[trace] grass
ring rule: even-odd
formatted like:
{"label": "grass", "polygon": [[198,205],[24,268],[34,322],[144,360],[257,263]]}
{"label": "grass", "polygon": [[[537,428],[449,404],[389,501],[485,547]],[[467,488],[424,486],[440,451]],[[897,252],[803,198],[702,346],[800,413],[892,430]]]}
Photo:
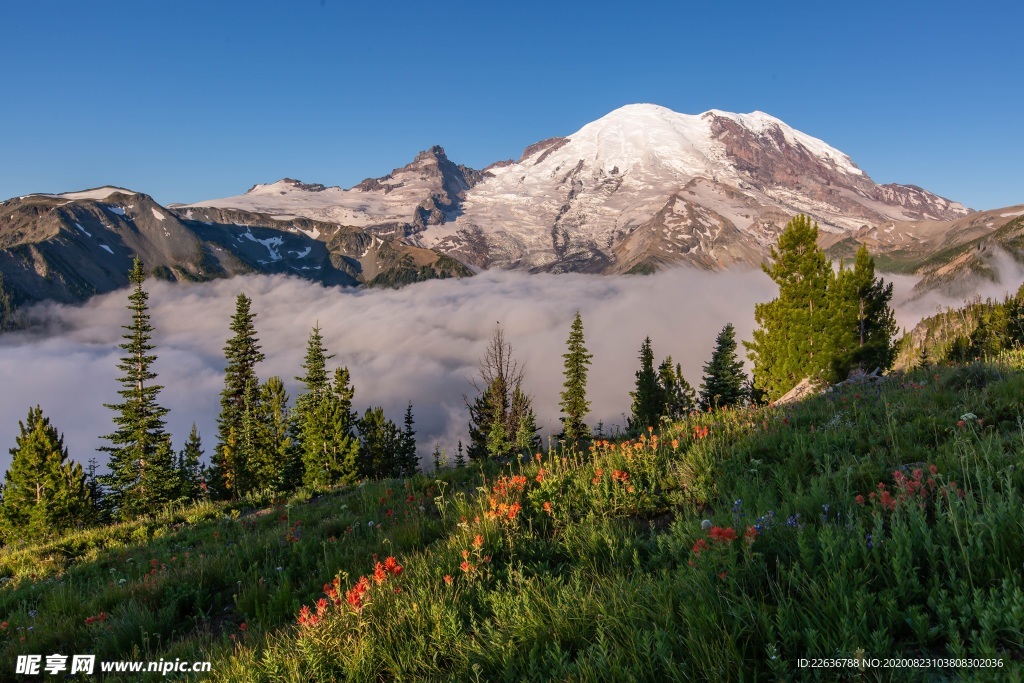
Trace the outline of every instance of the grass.
{"label": "grass", "polygon": [[[1018,355],[995,362],[898,374],[878,386],[851,387],[791,406],[702,414],[631,441],[600,442],[584,452],[552,450],[520,463],[477,467],[272,502],[256,498],[228,505],[208,503],[168,512],[156,519],[72,534],[48,543],[0,550],[2,662],[22,653],[95,652],[99,659],[211,659],[214,681],[434,680],[734,680],[745,679],[1024,680],[1024,476],[1022,472],[1024,365]],[[1000,662],[999,668],[800,669],[799,658],[982,657]]]}

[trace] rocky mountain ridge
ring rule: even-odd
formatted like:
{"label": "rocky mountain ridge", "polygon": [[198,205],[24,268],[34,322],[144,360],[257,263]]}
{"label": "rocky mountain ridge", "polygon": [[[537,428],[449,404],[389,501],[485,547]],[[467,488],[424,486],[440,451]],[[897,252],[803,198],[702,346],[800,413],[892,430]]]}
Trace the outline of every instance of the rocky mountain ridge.
{"label": "rocky mountain ridge", "polygon": [[259,213],[223,208],[174,208],[161,206],[148,195],[122,188],[107,187],[58,195],[29,195],[0,202],[0,268],[4,289],[19,306],[41,300],[74,302],[125,286],[133,257],[140,257],[154,276],[165,280],[200,281],[249,273],[285,273],[332,285],[398,285],[425,279],[471,275],[471,271],[457,261],[433,251],[367,232],[359,228],[298,217],[282,219]]}
{"label": "rocky mountain ridge", "polygon": [[24,303],[44,299],[74,301],[124,285],[131,257],[139,254],[160,278],[201,280],[250,272],[289,273],[330,284],[401,284],[434,277],[464,276],[485,268],[613,274],[646,273],[679,264],[711,270],[760,265],[786,223],[796,214],[807,214],[821,225],[821,243],[836,258],[848,257],[860,243],[868,245],[882,269],[922,275],[920,287],[968,291],[976,277],[991,277],[1000,255],[1024,261],[1014,230],[1001,230],[1024,210],[1020,207],[978,212],[913,185],[877,184],[845,154],[765,113],[738,114],[715,110],[688,116],[654,105],[625,105],[570,135],[547,138],[527,147],[518,160],[498,161],[479,171],[453,162],[438,145],[419,153],[409,164],[346,189],[288,178],[254,186],[240,196],[162,207],[145,194],[110,186],[77,192],[12,198],[0,204],[0,272],[8,298]]}
{"label": "rocky mountain ridge", "polygon": [[499,267],[535,271],[612,273],[647,272],[679,263],[713,270],[760,263],[787,220],[800,212],[818,220],[824,235],[846,235],[892,222],[950,222],[969,216],[971,209],[912,185],[877,184],[845,154],[763,112],[740,114],[712,110],[699,115],[680,114],[654,104],[625,105],[570,135],[549,138],[528,146],[519,159],[494,163],[480,172],[453,164],[438,146],[418,155],[412,163],[381,178],[366,180],[349,190],[318,187],[316,193],[297,183],[258,186],[244,195],[199,203],[193,206],[230,206],[278,214],[293,214],[348,222],[378,234],[399,235],[479,268]]}

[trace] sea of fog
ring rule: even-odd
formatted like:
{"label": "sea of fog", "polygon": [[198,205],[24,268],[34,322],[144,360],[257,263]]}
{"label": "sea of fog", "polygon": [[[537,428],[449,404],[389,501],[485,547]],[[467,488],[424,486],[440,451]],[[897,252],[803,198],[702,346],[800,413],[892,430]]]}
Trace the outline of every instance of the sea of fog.
{"label": "sea of fog", "polygon": [[[318,322],[332,358],[328,368],[343,365],[351,369],[358,412],[379,404],[398,423],[409,400],[413,403],[420,454],[426,459],[436,443],[451,452],[459,439],[466,440],[468,415],[463,397],[495,325],[500,322],[517,358],[526,364],[525,387],[533,398],[543,435],[557,433],[564,347],[575,310],[582,313],[587,346],[594,356],[587,389],[593,407],[588,422],[621,427],[628,412],[641,341],[650,335],[657,363],[668,354],[681,363],[686,377],[696,388],[718,332],[731,321],[739,339],[751,339],[754,304],[777,296],[776,286],[760,271],[709,272],[683,268],[646,276],[535,275],[490,271],[469,279],[429,281],[397,290],[329,288],[286,276],[250,276],[201,284],[146,283],[158,358],[154,367],[164,388],[158,401],[170,410],[167,421],[176,448],[180,448],[194,421],[202,434],[207,455],[214,445],[224,362],[222,352],[238,292],[252,297],[255,323],[266,359],[258,368],[259,377],[282,376],[293,399],[310,329]],[[120,334],[129,320],[126,290],[92,298],[81,306],[46,304],[29,309],[33,330],[0,335],[0,468],[6,470],[19,426],[31,405],[39,404],[64,436],[71,457],[85,464],[93,456],[103,463],[101,436],[112,431],[112,411],[102,404],[116,402]],[[927,301],[897,306],[899,324],[908,327],[941,304],[958,302]],[[915,281],[897,277],[897,300],[906,295]]]}

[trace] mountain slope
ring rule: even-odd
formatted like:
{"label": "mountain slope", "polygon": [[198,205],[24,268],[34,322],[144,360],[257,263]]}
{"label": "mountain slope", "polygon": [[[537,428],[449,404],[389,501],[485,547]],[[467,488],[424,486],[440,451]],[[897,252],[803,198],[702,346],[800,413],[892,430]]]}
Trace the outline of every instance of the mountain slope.
{"label": "mountain slope", "polygon": [[980,281],[996,281],[1019,270],[1014,264],[1024,264],[1024,204],[1012,207],[977,212],[953,221],[890,222],[862,228],[847,235],[828,235],[822,240],[828,254],[835,259],[851,259],[859,244],[865,244],[883,270],[917,275],[921,277],[914,289],[915,297],[937,288],[952,297],[967,297],[974,293]]}
{"label": "mountain slope", "polygon": [[800,212],[814,217],[825,232],[843,233],[887,220],[951,220],[968,214],[966,207],[911,186],[877,185],[844,154],[764,113],[734,114],[713,110],[694,117],[652,105],[628,105],[551,144],[533,148],[518,162],[489,170],[488,175],[467,194],[462,215],[449,225],[433,226],[422,236],[425,243],[472,261],[472,251],[488,253],[489,259],[480,265],[551,270],[597,269],[622,273],[640,264],[688,263],[707,268],[721,268],[737,262],[758,264],[788,218]]}
{"label": "mountain slope", "polygon": [[371,229],[378,234],[402,237],[420,232],[430,225],[450,220],[460,212],[465,193],[482,177],[481,172],[455,164],[446,157],[443,148],[436,146],[417,155],[413,162],[380,178],[368,178],[349,190],[317,184],[309,184],[286,178],[273,183],[256,185],[243,195],[200,202],[188,206],[192,208],[216,207],[240,209],[268,214],[282,218],[303,217]]}
{"label": "mountain slope", "polygon": [[413,162],[381,178],[367,180],[348,190],[287,180],[256,186],[244,195],[200,202],[193,207],[231,207],[258,211],[276,216],[302,216],[357,225],[379,234],[400,234],[479,267],[515,268],[534,271],[615,273],[648,271],[680,262],[711,270],[761,262],[783,226],[794,214],[805,213],[819,222],[824,233],[842,235],[890,222],[955,221],[971,214],[968,208],[911,185],[875,184],[847,155],[765,113],[737,114],[715,110],[698,115],[680,114],[654,104],[625,105],[567,137],[553,137],[529,146],[518,161],[498,162],[479,172],[452,163],[438,146],[419,154]]}
{"label": "mountain slope", "polygon": [[201,281],[247,273],[287,273],[333,285],[376,284],[394,286],[423,279],[470,275],[468,268],[448,257],[425,249],[369,234],[358,228],[300,218],[280,220],[252,212],[221,209],[172,209],[159,205],[148,195],[119,188],[108,187],[57,195],[31,195],[0,202],[0,272],[4,277],[4,289],[18,305],[44,300],[72,302],[125,286],[132,259],[138,255],[156,277],[170,280]]}
{"label": "mountain slope", "polygon": [[985,251],[1006,241],[995,234],[1023,210],[1016,207],[979,213],[913,185],[877,184],[844,153],[762,112],[739,114],[713,110],[697,115],[680,114],[654,104],[623,106],[569,136],[547,138],[526,148],[521,157],[476,170],[454,163],[436,146],[418,154],[410,164],[345,189],[287,179],[255,186],[243,195],[161,208],[147,196],[112,186],[60,195],[31,195],[2,202],[0,216],[0,271],[5,277],[2,295],[20,302],[50,298],[70,302],[123,283],[129,257],[137,253],[163,277],[192,280],[249,272],[290,273],[332,284],[400,284],[428,278],[471,274],[466,266],[554,272],[644,273],[681,264],[711,270],[760,265],[789,219],[802,212],[821,226],[820,242],[834,258],[852,255],[859,244],[867,244],[883,270],[921,274],[920,292],[937,287],[955,295],[971,291],[980,277],[992,279],[1006,255],[1024,254],[1015,248]]}

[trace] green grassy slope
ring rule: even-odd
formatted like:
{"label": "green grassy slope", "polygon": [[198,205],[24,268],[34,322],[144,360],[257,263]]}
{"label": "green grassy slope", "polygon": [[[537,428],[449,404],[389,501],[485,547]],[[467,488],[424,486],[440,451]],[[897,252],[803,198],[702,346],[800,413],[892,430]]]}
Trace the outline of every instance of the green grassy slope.
{"label": "green grassy slope", "polygon": [[[1024,360],[1019,354],[988,365],[947,367],[894,376],[880,386],[853,387],[790,406],[700,415],[634,441],[598,444],[584,453],[547,453],[519,464],[470,468],[402,482],[381,482],[270,506],[256,499],[231,506],[206,504],[142,522],[75,534],[49,543],[1,550],[0,660],[13,663],[16,653],[95,652],[103,659],[212,659],[215,681],[439,680],[710,680],[823,678],[1021,680],[1024,671],[1024,475],[1022,471]],[[799,657],[992,657],[1000,668],[801,670]]]}

